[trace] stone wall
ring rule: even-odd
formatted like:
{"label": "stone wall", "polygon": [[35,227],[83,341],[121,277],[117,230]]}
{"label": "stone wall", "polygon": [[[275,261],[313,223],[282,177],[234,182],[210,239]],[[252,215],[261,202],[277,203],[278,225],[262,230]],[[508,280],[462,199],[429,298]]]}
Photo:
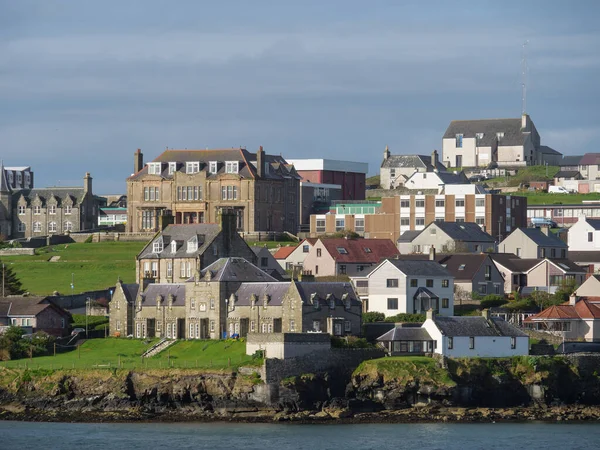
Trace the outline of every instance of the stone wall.
{"label": "stone wall", "polygon": [[246,348],[246,353],[251,355],[260,350],[265,351],[265,357],[269,359],[275,358],[280,359],[287,359],[299,357],[312,353],[328,351],[331,347],[331,338],[329,334],[323,333],[249,333],[247,337]]}
{"label": "stone wall", "polygon": [[32,256],[36,253],[34,248],[8,248],[0,250],[0,256],[4,256],[25,255]]}

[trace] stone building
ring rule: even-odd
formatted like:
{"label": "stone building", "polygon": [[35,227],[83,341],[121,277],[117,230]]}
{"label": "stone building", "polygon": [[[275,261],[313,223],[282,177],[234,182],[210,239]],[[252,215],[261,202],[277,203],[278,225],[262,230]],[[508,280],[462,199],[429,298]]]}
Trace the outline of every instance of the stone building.
{"label": "stone building", "polygon": [[121,336],[125,337],[133,334],[134,330],[133,327],[134,305],[139,289],[139,284],[125,284],[119,279],[116,284],[109,306],[109,328],[111,336]]}
{"label": "stone building", "polygon": [[[7,238],[24,238],[81,231],[95,228],[97,224],[98,208],[92,192],[92,178],[88,172],[84,178],[83,188],[73,187],[23,188],[19,185],[13,188],[7,176],[7,171],[0,166],[0,237]],[[33,179],[31,174],[31,184]]]}
{"label": "stone building", "polygon": [[434,150],[430,156],[424,155],[392,155],[386,145],[380,171],[380,186],[384,189],[392,189],[405,185],[406,181],[415,173],[446,173],[446,168],[439,160],[437,150]]}
{"label": "stone building", "polygon": [[247,232],[270,231],[280,232],[284,231],[297,232],[299,216],[299,195],[300,177],[292,166],[281,156],[265,154],[261,146],[255,154],[243,148],[218,150],[167,150],[148,164],[143,165],[143,156],[140,150],[135,153],[134,172],[127,180],[128,213],[127,230],[131,232],[159,230],[158,218],[162,215],[173,215],[177,224],[216,222],[220,209],[233,210],[237,217],[237,230]]}

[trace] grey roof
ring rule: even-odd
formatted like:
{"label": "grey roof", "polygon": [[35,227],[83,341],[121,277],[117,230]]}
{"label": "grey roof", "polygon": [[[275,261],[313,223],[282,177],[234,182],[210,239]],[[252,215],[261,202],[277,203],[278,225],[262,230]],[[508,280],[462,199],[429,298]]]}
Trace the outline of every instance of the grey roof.
{"label": "grey roof", "polygon": [[420,235],[422,231],[420,230],[409,230],[402,233],[402,235],[398,238],[397,242],[412,242],[416,237]]}
{"label": "grey roof", "polygon": [[566,272],[573,272],[584,273],[588,271],[585,268],[580,266],[571,260],[567,259],[549,259],[549,261],[557,266],[562,270]]}
{"label": "grey roof", "polygon": [[[138,259],[182,258],[191,258],[203,254],[208,248],[221,231],[221,226],[217,224],[207,223],[200,224],[185,224],[169,225],[145,246],[138,256]],[[193,252],[187,252],[187,242],[194,237],[198,238],[198,249]],[[159,253],[153,253],[153,243],[160,239],[163,239],[163,251]],[[177,240],[177,250],[173,254],[171,251],[171,243]]]}
{"label": "grey roof", "polygon": [[471,222],[457,222],[435,221],[428,225],[424,230],[434,225],[448,235],[452,239],[456,241],[482,242],[489,243],[494,243],[495,239],[483,230],[478,224]]}
{"label": "grey roof", "polygon": [[377,341],[429,341],[433,340],[425,328],[419,327],[396,327],[377,338]]}
{"label": "grey roof", "polygon": [[443,138],[454,138],[458,134],[462,134],[464,138],[475,138],[476,133],[483,133],[483,138],[478,141],[478,146],[492,146],[496,141],[496,132],[504,132],[504,137],[498,141],[498,146],[504,146],[523,145],[525,138],[529,133],[525,133],[521,131],[521,118],[512,119],[508,119],[494,119],[472,120],[456,120],[451,122],[444,135]]}
{"label": "grey roof", "polygon": [[437,174],[442,182],[445,184],[470,184],[470,182],[464,173],[465,172],[459,171],[461,172],[438,172]]}
{"label": "grey roof", "polygon": [[4,167],[2,163],[0,163],[0,192],[10,192],[9,184],[8,183],[6,177],[6,172]]}
{"label": "grey roof", "polygon": [[600,251],[569,251],[569,258],[573,261],[577,263],[596,263],[600,264]]}
{"label": "grey roof", "polygon": [[554,149],[548,146],[542,145],[539,147],[539,151],[544,154],[561,155],[563,154]]}
{"label": "grey roof", "polygon": [[51,187],[47,188],[41,188],[27,189],[18,191],[18,195],[13,195],[13,204],[16,206],[22,195],[29,205],[38,195],[43,205],[46,205],[53,197],[56,199],[58,207],[69,200],[74,204],[77,204],[82,202],[85,196],[85,190],[81,187]]}
{"label": "grey roof", "polygon": [[[423,155],[390,155],[390,158],[384,159],[381,165],[382,168],[422,168],[429,172],[435,170],[431,163],[431,156]],[[436,169],[442,172],[446,172],[446,167],[438,160]]]}
{"label": "grey roof", "polygon": [[593,219],[585,218],[586,222],[596,230],[600,230],[600,219]]}
{"label": "grey roof", "polygon": [[486,319],[482,316],[451,316],[449,317],[437,316],[433,319],[437,327],[443,335],[451,337],[458,336],[500,336],[525,337],[528,335],[517,328],[501,319],[497,318]]}
{"label": "grey roof", "polygon": [[283,298],[288,291],[291,284],[291,282],[271,282],[267,283],[242,283],[235,293],[236,299],[235,306],[251,306],[252,302],[252,296],[255,295],[258,303],[262,304],[265,295],[269,295],[269,300],[268,305],[277,306],[281,306]]}
{"label": "grey roof", "polygon": [[421,298],[426,297],[432,299],[438,299],[439,297],[431,291],[425,287],[419,287],[415,293],[413,297],[413,299]]}
{"label": "grey roof", "polygon": [[484,263],[487,260],[494,268],[495,266],[494,262],[490,260],[488,254],[483,254],[462,253],[458,254],[441,255],[441,259],[436,257],[436,260],[448,270],[455,278],[455,283],[459,280],[467,280],[471,281]]}
{"label": "grey roof", "polygon": [[578,170],[561,170],[554,175],[554,178],[575,178],[581,174]]}
{"label": "grey roof", "polygon": [[496,265],[497,264],[513,272],[525,272],[527,271],[539,263],[541,259],[532,258],[524,259],[520,258],[514,254],[510,253],[490,253],[489,255]]}
{"label": "grey roof", "polygon": [[[281,266],[267,247],[263,246],[250,246],[251,250],[256,254],[257,258],[267,257],[270,263],[271,267],[267,268],[263,268],[263,270],[279,279],[282,279],[279,277],[287,275],[287,273]],[[260,260],[261,259],[257,259],[257,260],[260,265]]]}
{"label": "grey roof", "polygon": [[133,283],[131,284],[122,284],[122,288],[125,295],[125,298],[128,304],[134,302],[137,296],[139,289],[139,284]]}
{"label": "grey roof", "polygon": [[528,237],[537,245],[543,247],[553,247],[568,248],[568,245],[563,241],[550,232],[547,235],[538,228],[520,228],[521,231]]}
{"label": "grey roof", "polygon": [[581,159],[582,159],[583,155],[564,155],[562,159],[559,163],[560,168],[561,167],[568,166],[578,166]]}
{"label": "grey roof", "polygon": [[450,277],[452,276],[448,270],[441,266],[438,262],[429,260],[399,259],[389,259],[387,260],[406,275],[410,276],[414,275],[431,276],[441,276]]}
{"label": "grey roof", "polygon": [[227,258],[221,258],[203,269],[200,274],[202,278],[206,280],[207,273],[210,272],[212,280],[217,281],[257,282],[277,282],[277,280],[250,262],[243,258],[237,257],[231,257]]}
{"label": "grey roof", "polygon": [[166,306],[170,295],[173,295],[173,306],[185,306],[185,284],[176,284],[172,283],[166,284],[160,283],[162,284],[149,284],[145,291],[141,294],[142,302],[142,306],[146,307],[149,306],[156,306],[156,301],[159,295]]}
{"label": "grey roof", "polygon": [[316,294],[316,298],[323,306],[327,306],[327,296],[331,295],[337,306],[344,306],[342,299],[345,293],[347,296],[347,300],[350,300],[352,306],[360,306],[361,304],[350,282],[295,282],[295,285],[299,293],[301,298],[305,304],[312,304],[313,299],[311,294]]}

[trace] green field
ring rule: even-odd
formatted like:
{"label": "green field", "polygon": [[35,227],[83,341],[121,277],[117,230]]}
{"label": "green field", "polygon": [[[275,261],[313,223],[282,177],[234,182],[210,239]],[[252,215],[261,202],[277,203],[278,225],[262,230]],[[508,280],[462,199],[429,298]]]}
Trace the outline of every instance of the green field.
{"label": "green field", "polygon": [[[136,256],[146,243],[140,242],[102,242],[100,243],[81,243],[63,244],[46,247],[37,250],[35,256],[3,256],[2,261],[10,266],[21,281],[25,290],[36,295],[47,295],[57,291],[62,294],[71,294],[71,281],[73,276],[74,284],[74,293],[103,289],[114,285],[119,276],[124,282],[135,282],[135,260]],[[59,260],[55,262],[48,261],[54,256],[60,256]]]}
{"label": "green field", "polygon": [[252,357],[245,354],[246,345],[244,341],[226,340],[179,341],[161,353],[150,358],[141,358],[142,354],[159,339],[150,340],[107,338],[105,339],[91,339],[85,342],[77,349],[64,353],[59,353],[55,356],[44,356],[18,360],[0,362],[0,366],[15,368],[69,369],[122,368],[128,369],[141,368],[166,368],[170,367],[179,368],[235,369],[241,365],[253,364]]}
{"label": "green field", "polygon": [[555,204],[578,204],[584,201],[600,201],[600,193],[576,194],[578,193],[570,194],[565,194],[539,193],[526,191],[513,194],[527,197],[528,205]]}
{"label": "green field", "polygon": [[517,186],[521,183],[526,183],[532,181],[539,181],[552,180],[554,175],[561,169],[557,166],[530,166],[526,167],[520,168],[515,176],[502,177],[497,177],[486,181],[487,184],[502,183],[507,183],[508,186]]}

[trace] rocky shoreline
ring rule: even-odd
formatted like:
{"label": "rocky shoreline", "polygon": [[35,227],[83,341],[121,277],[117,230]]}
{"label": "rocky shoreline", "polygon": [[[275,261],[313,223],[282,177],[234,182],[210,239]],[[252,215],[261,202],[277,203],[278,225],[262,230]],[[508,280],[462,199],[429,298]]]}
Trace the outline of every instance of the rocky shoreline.
{"label": "rocky shoreline", "polygon": [[130,408],[120,411],[83,410],[79,411],[31,408],[16,404],[0,405],[0,420],[11,421],[91,423],[162,422],[216,422],[261,423],[327,424],[426,423],[491,423],[514,422],[600,422],[600,407],[593,406],[573,405],[546,407],[486,408],[475,408],[427,406],[374,412],[355,412],[346,408],[324,408],[320,411],[308,411],[292,412],[263,409],[222,412],[208,412],[189,407],[159,411],[153,411],[142,408]]}

